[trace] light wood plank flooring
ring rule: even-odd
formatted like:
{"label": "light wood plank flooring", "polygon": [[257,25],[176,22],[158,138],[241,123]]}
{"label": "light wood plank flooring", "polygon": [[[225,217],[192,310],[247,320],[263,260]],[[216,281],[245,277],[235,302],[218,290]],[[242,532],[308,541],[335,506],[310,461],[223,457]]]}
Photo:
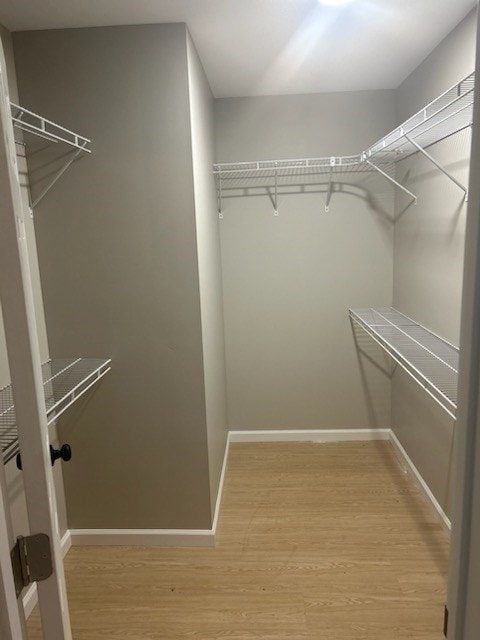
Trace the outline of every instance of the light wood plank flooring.
{"label": "light wood plank flooring", "polygon": [[[75,547],[67,554],[66,569],[74,640],[211,639],[246,640],[441,640],[448,554],[448,539],[411,480],[400,468],[390,444],[385,442],[329,444],[295,443],[235,444],[231,447],[216,549],[184,549],[108,547]],[[37,610],[29,620],[30,640],[41,639]]]}

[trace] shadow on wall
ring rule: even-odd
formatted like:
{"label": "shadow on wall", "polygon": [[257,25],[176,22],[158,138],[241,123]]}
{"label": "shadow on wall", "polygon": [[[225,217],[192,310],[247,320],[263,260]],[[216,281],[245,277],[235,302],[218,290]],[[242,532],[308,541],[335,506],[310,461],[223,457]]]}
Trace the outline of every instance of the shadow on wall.
{"label": "shadow on wall", "polygon": [[[331,188],[330,209],[334,206],[334,199],[339,196],[349,196],[363,200],[370,210],[389,222],[393,222],[393,217],[389,203],[382,204],[381,197],[374,196],[373,192],[354,183],[334,181]],[[275,187],[270,185],[242,187],[236,186],[224,187],[222,184],[222,200],[245,198],[257,198],[263,196],[269,199],[273,209],[275,209]],[[328,184],[314,185],[308,185],[301,183],[292,183],[288,185],[282,185],[278,187],[278,198],[307,194],[312,195],[318,194],[320,196],[319,207],[328,211],[327,205],[329,193]]]}
{"label": "shadow on wall", "polygon": [[[430,518],[425,517],[426,512],[419,510],[409,496],[407,477],[408,472],[399,459],[395,462],[391,455],[387,454],[382,442],[376,441],[378,449],[382,457],[384,468],[389,471],[397,486],[398,495],[412,515],[411,521],[424,540],[429,553],[440,571],[445,571],[448,561],[448,555],[445,551],[445,534],[441,527],[432,527]],[[368,377],[366,369],[367,362],[373,366],[391,381],[399,365],[389,357],[382,348],[378,345],[359,327],[351,319],[352,332],[354,340],[363,389],[365,395],[368,413],[374,425],[376,417],[375,408],[376,404],[375,399],[368,383]],[[397,463],[401,466],[405,475],[405,481],[395,472]]]}
{"label": "shadow on wall", "polygon": [[[446,534],[440,524],[434,528],[432,524],[431,516],[426,517],[431,511],[430,505],[424,510],[419,509],[415,501],[411,500],[411,482],[408,477],[408,472],[399,458],[396,459],[387,452],[381,441],[376,441],[375,443],[382,457],[384,468],[389,471],[392,479],[396,486],[397,490],[398,499],[402,501],[411,515],[410,521],[424,541],[426,553],[429,553],[439,572],[446,573],[449,559],[449,553],[445,545],[445,538]],[[404,474],[404,478],[398,475],[397,470],[397,464],[401,467]],[[426,501],[422,494],[418,490],[418,495],[419,499]]]}
{"label": "shadow on wall", "polygon": [[29,199],[30,203],[34,202],[40,196],[63,175],[64,171],[69,166],[71,160],[73,165],[84,157],[84,153],[75,157],[78,151],[74,148],[65,149],[63,144],[57,147],[50,142],[46,144],[42,141],[35,138],[31,140],[27,133],[26,138],[19,141],[17,147],[17,156],[26,159],[28,166],[28,172],[26,168],[20,170],[21,185],[29,189]]}
{"label": "shadow on wall", "polygon": [[379,405],[368,382],[369,378],[366,368],[366,363],[369,363],[391,380],[396,369],[397,365],[385,352],[382,348],[378,345],[350,318],[350,323],[352,328],[352,332],[360,374],[360,377],[368,414],[371,424],[379,424],[379,417],[376,412],[375,407]]}

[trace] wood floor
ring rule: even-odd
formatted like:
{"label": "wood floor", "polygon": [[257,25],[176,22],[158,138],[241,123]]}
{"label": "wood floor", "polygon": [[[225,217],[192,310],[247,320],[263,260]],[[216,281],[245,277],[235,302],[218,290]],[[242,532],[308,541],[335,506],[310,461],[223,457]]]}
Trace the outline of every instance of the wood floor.
{"label": "wood floor", "polygon": [[[73,547],[65,560],[74,640],[211,639],[244,640],[441,640],[448,554],[448,539],[409,477],[402,472],[389,442],[335,444],[285,443],[232,445],[215,549],[187,549],[104,547]],[[42,638],[36,610],[29,620],[30,640]]]}

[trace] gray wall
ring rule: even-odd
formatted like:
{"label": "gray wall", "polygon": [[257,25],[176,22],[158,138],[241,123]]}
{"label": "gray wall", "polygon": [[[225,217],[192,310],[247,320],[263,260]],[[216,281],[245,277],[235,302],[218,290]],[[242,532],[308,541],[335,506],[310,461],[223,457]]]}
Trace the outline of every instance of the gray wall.
{"label": "gray wall", "polygon": [[[323,185],[296,186],[304,180],[293,179],[281,191],[278,217],[274,217],[272,204],[264,189],[235,189],[243,184],[233,181],[224,201],[224,218],[221,222],[221,240],[225,317],[229,427],[235,429],[390,427],[390,387],[388,362],[370,344],[359,336],[361,350],[357,352],[347,308],[391,304],[393,263],[393,191],[385,179],[366,174],[338,176],[345,192],[333,194],[329,214],[323,212],[327,178],[323,175]],[[356,154],[394,127],[394,92],[386,91],[216,100],[216,145],[218,162],[224,162]]]}
{"label": "gray wall", "polygon": [[227,419],[225,351],[222,282],[219,225],[214,178],[212,174],[212,165],[214,161],[214,99],[202,65],[191,37],[187,34],[189,94],[195,210],[199,277],[206,411],[212,518],[214,513],[227,436]]}
{"label": "gray wall", "polygon": [[[111,356],[113,370],[86,400],[77,404],[63,421],[62,436],[73,445],[74,457],[64,470],[70,528],[210,528],[211,516],[198,265],[197,258],[185,25],[177,24],[17,33],[13,36],[21,101],[93,139],[93,156],[79,160],[38,208],[36,226],[51,355]],[[36,190],[46,168],[40,153],[34,156],[29,166]]]}
{"label": "gray wall", "polygon": [[[27,212],[25,220],[30,265],[40,349],[42,361],[47,360],[49,356],[38,264],[36,243],[33,220]],[[24,535],[28,534],[29,529],[22,475],[17,469],[14,461],[10,461],[5,467],[14,535]],[[0,38],[3,46],[6,59],[10,96],[12,102],[18,103],[18,92],[11,34],[0,24]],[[54,471],[60,529],[62,535],[67,529],[65,502],[61,466],[56,465]],[[0,389],[10,383],[10,377],[5,339],[0,308]],[[20,170],[23,200],[26,208],[28,204],[26,162],[19,157],[18,162]],[[57,442],[55,431],[51,428],[51,435],[53,444]],[[18,152],[23,155],[20,147]]]}
{"label": "gray wall", "polygon": [[[466,204],[463,200],[463,193],[426,159],[418,154],[413,158],[397,165],[397,177],[418,195],[418,206],[405,209],[406,201],[400,193],[396,197],[396,222],[395,227],[393,300],[394,306],[458,346],[459,340],[465,230]],[[453,421],[429,399],[405,374],[398,370],[393,378],[392,393],[392,423],[395,432],[431,489],[447,513],[451,513]],[[398,124],[475,69],[476,14],[474,10],[410,76],[397,90],[396,99]],[[464,184],[468,185],[470,146],[470,129],[428,149],[431,153]]]}

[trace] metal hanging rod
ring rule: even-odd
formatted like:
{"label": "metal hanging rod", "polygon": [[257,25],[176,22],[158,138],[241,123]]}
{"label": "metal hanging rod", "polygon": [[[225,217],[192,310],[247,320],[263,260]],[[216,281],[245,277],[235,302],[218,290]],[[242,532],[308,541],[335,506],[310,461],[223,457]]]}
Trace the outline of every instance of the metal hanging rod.
{"label": "metal hanging rod", "polygon": [[213,164],[213,172],[217,181],[217,192],[220,203],[224,188],[237,189],[269,185],[275,187],[276,196],[274,205],[276,212],[279,182],[282,178],[328,176],[326,210],[329,209],[333,188],[334,174],[347,173],[368,173],[374,171],[382,175],[394,185],[408,194],[416,204],[417,196],[395,179],[393,170],[395,163],[419,152],[425,156],[441,171],[463,190],[468,198],[468,189],[426,151],[427,148],[471,126],[473,115],[475,80],[475,74],[471,73],[386,136],[359,155],[301,159],[275,160]]}

